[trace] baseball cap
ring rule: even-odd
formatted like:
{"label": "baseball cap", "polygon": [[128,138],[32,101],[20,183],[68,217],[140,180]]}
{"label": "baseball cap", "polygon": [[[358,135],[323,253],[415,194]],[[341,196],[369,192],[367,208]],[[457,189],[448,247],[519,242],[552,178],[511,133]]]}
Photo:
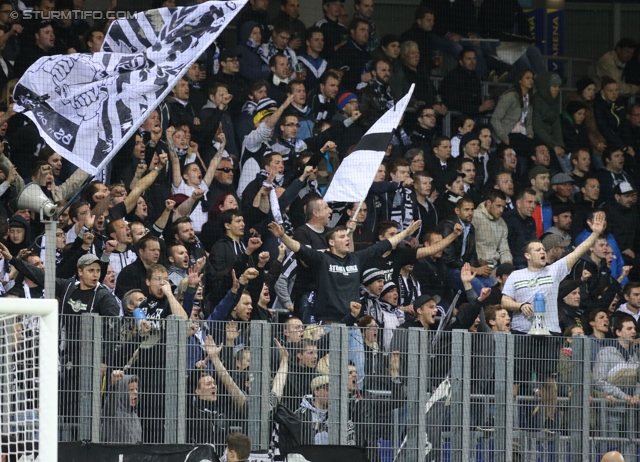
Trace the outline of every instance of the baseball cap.
{"label": "baseball cap", "polygon": [[331,378],[327,375],[322,375],[315,378],[311,381],[311,388],[314,390],[322,386],[330,384],[329,383],[329,379]]}
{"label": "baseball cap", "polygon": [[628,182],[626,181],[622,181],[614,187],[614,194],[620,195],[629,194],[635,192],[635,190],[632,185]]}
{"label": "baseball cap", "polygon": [[78,259],[77,264],[77,268],[83,268],[101,260],[95,255],[93,254],[85,254]]}
{"label": "baseball cap", "polygon": [[537,175],[542,174],[548,174],[549,170],[545,167],[540,165],[534,167],[530,170],[528,174],[528,178],[529,180],[534,179]]}
{"label": "baseball cap", "polygon": [[568,183],[572,183],[575,181],[568,174],[564,173],[556,173],[551,179],[551,185],[558,185]]}
{"label": "baseball cap", "polygon": [[424,295],[421,295],[415,300],[413,305],[416,309],[422,306],[426,303],[432,300],[435,301],[436,304],[440,302],[441,298],[440,297],[436,295],[432,296],[427,294],[422,294]]}
{"label": "baseball cap", "polygon": [[568,247],[571,241],[563,238],[555,234],[548,234],[542,241],[543,246],[544,244],[545,251],[549,251],[554,247]]}

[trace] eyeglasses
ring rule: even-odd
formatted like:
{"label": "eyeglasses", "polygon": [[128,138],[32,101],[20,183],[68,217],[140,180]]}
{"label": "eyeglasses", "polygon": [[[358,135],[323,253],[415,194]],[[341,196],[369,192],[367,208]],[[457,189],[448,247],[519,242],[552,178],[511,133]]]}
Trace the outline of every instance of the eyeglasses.
{"label": "eyeglasses", "polygon": [[152,282],[159,283],[168,283],[170,279],[166,278],[159,277],[155,277],[151,279]]}
{"label": "eyeglasses", "polygon": [[234,63],[238,63],[239,62],[239,58],[235,57],[237,58],[228,58],[227,57],[226,62]]}
{"label": "eyeglasses", "polygon": [[298,128],[300,127],[300,123],[288,123],[283,125],[286,127],[294,127]]}
{"label": "eyeglasses", "polygon": [[433,117],[436,118],[435,113],[426,113],[428,114],[424,114],[421,116],[419,117],[431,117],[429,118]]}
{"label": "eyeglasses", "polygon": [[225,167],[223,168],[218,168],[215,170],[220,171],[221,171],[225,173],[229,173],[234,171],[234,169],[233,168]]}
{"label": "eyeglasses", "polygon": [[65,237],[65,234],[63,233],[56,233],[56,237]]}

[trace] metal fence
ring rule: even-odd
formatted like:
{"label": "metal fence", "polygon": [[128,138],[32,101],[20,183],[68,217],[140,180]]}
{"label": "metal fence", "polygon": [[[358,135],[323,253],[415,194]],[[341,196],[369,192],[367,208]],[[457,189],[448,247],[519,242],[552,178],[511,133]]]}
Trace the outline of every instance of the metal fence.
{"label": "metal fence", "polygon": [[[633,346],[627,351],[616,341],[604,341],[583,337],[540,337],[459,331],[437,333],[418,328],[385,332],[376,328],[352,328],[334,324],[326,327],[263,323],[208,323],[170,318],[141,326],[134,321],[86,315],[64,318],[60,381],[60,441],[82,440],[115,443],[212,443],[222,452],[225,434],[236,429],[248,433],[256,449],[267,450],[274,440],[273,416],[290,410],[301,423],[303,444],[364,445],[372,462],[433,460],[452,461],[502,461],[599,460],[603,453],[617,448],[630,460],[639,459],[638,420],[638,355]],[[276,434],[281,440],[287,436],[282,424]]]}

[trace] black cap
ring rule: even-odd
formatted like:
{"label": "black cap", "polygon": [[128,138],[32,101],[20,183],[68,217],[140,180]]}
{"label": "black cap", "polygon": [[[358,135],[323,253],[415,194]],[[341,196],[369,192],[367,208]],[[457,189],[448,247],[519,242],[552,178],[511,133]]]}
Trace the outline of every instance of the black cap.
{"label": "black cap", "polygon": [[432,300],[434,300],[436,304],[440,302],[441,298],[440,297],[436,295],[432,296],[427,294],[423,294],[418,297],[414,302],[413,306],[417,309],[419,308],[428,302]]}
{"label": "black cap", "polygon": [[332,3],[338,1],[340,1],[340,3],[345,3],[345,0],[323,0],[322,3],[323,5],[328,3]]}
{"label": "black cap", "polygon": [[502,276],[511,274],[515,269],[514,265],[510,263],[504,263],[499,265],[496,269],[496,277],[500,277]]}
{"label": "black cap", "polygon": [[29,228],[29,225],[26,219],[23,217],[19,215],[14,215],[16,216],[11,217],[8,222],[9,228],[22,228],[26,230],[30,229]]}
{"label": "black cap", "polygon": [[238,58],[242,57],[242,55],[237,48],[233,47],[234,48],[227,48],[222,51],[219,56],[219,61],[225,61],[230,58],[233,58],[238,57]]}

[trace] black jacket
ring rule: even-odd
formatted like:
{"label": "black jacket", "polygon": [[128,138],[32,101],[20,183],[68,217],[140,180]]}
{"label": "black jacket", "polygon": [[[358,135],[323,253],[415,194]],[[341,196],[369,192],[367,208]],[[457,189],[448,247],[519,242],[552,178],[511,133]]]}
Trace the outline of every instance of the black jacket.
{"label": "black jacket", "polygon": [[615,202],[611,202],[604,207],[607,214],[608,228],[615,238],[621,251],[628,249],[637,249],[640,242],[640,220],[637,207],[626,208]]}
{"label": "black jacket", "polygon": [[[448,246],[444,250],[442,258],[450,269],[461,269],[464,264],[468,263],[472,266],[476,267],[480,266],[478,260],[476,248],[476,232],[473,224],[469,224],[470,228],[467,237],[467,242],[465,248],[464,254],[462,254],[463,239],[464,233],[459,236]],[[460,221],[456,220],[446,220],[440,223],[443,238],[445,238],[453,232],[454,225]]]}
{"label": "black jacket", "polygon": [[479,114],[478,108],[482,103],[482,90],[480,81],[475,71],[470,71],[460,66],[458,66],[446,75],[443,79],[439,88],[443,103],[447,106],[449,110],[461,112],[468,116],[475,116]]}
{"label": "black jacket", "polygon": [[528,242],[536,239],[536,225],[533,217],[522,218],[517,209],[515,209],[503,214],[503,218],[507,225],[508,229],[508,239],[509,247],[513,257],[513,264],[516,269],[526,268],[527,264],[523,251],[524,245]]}
{"label": "black jacket", "polygon": [[134,261],[134,262],[124,267],[118,275],[115,291],[115,295],[122,300],[124,296],[129,290],[136,289],[140,289],[143,293],[147,293],[148,289],[146,283],[146,269],[140,257]]}
{"label": "black jacket", "polygon": [[594,115],[597,127],[600,132],[610,146],[625,146],[622,136],[623,126],[627,123],[626,116],[626,108],[619,100],[611,104],[606,100],[600,94],[596,94],[594,104]]}

